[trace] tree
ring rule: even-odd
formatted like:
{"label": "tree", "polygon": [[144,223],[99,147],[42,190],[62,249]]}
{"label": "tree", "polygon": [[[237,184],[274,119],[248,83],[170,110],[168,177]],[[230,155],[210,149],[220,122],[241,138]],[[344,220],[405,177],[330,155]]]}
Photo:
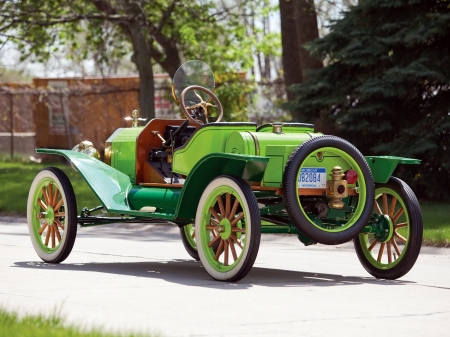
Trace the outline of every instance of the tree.
{"label": "tree", "polygon": [[296,86],[295,91],[298,95],[293,108],[308,112],[310,119],[321,117],[326,122],[336,124],[342,136],[352,142],[366,154],[379,154],[421,158],[422,162],[420,167],[401,166],[396,172],[412,183],[419,195],[431,198],[449,198],[450,182],[450,119],[449,115],[450,107],[450,3],[446,0],[427,1],[423,0],[361,0],[357,6],[351,7],[344,17],[333,25],[330,34],[312,43],[310,49],[314,55],[329,63],[327,67],[314,71],[309,82]]}
{"label": "tree", "polygon": [[83,46],[83,56],[87,58],[96,53],[98,62],[108,63],[112,58],[122,57],[132,49],[132,59],[140,76],[140,93],[139,98],[142,116],[149,118],[154,117],[154,100],[153,63],[157,64],[173,77],[183,58],[199,58],[213,65],[216,70],[224,72],[236,67],[248,68],[252,61],[249,51],[252,43],[245,33],[245,29],[234,15],[227,15],[231,12],[225,7],[217,6],[217,1],[211,0],[186,1],[176,0],[157,0],[153,1],[137,0],[20,0],[16,1],[3,1],[0,5],[0,44],[9,41],[17,44],[25,57],[34,56],[41,61],[47,60],[51,54],[62,48],[79,49],[78,37],[82,35],[86,42]]}
{"label": "tree", "polygon": [[[283,53],[282,54],[284,74],[284,78],[288,101],[294,101],[295,95],[291,89],[291,85],[301,83],[308,79],[307,70],[321,68],[323,63],[311,55],[305,48],[305,44],[314,40],[319,37],[316,12],[313,0],[279,0],[281,24],[282,42]],[[296,109],[291,109],[291,113],[294,120],[302,120],[303,116],[300,110]]]}

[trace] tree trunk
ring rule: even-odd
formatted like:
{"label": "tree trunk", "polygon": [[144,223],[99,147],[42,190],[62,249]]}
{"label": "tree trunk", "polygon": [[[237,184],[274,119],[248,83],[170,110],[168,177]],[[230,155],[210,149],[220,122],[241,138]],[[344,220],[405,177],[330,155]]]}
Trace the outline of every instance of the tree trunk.
{"label": "tree trunk", "polygon": [[296,24],[297,31],[297,35],[299,39],[301,60],[301,64],[303,75],[303,80],[305,81],[309,78],[305,72],[306,70],[322,68],[323,66],[322,62],[309,54],[309,52],[302,46],[306,43],[313,41],[319,37],[317,19],[316,13],[313,0],[301,0],[299,1],[295,1],[295,13],[297,25]]}
{"label": "tree trunk", "polygon": [[140,116],[148,120],[155,118],[154,93],[155,93],[153,71],[151,61],[151,54],[141,30],[139,26],[135,25],[134,27],[131,27],[131,39],[134,51],[131,61],[136,65],[139,75],[140,82],[139,89]]}
{"label": "tree trunk", "polygon": [[[155,117],[154,96],[154,84],[153,71],[151,61],[151,51],[142,31],[143,27],[137,22],[128,22],[126,23],[118,23],[118,25],[126,35],[130,38],[134,52],[131,59],[136,66],[140,80],[139,95],[140,117],[149,120]],[[95,5],[99,11],[109,15],[117,14],[117,10],[112,5],[110,1],[104,0],[89,0]],[[140,15],[141,9],[137,3],[129,3],[123,0],[118,3],[128,11],[135,16]]]}
{"label": "tree trunk", "polygon": [[[266,81],[270,81],[271,77],[271,67],[270,56],[268,55],[264,55],[264,79],[265,77]],[[263,18],[264,34],[269,34],[270,27],[269,22],[269,17],[267,16]]]}
{"label": "tree trunk", "polygon": [[294,84],[302,83],[303,81],[301,62],[300,44],[297,32],[295,13],[295,8],[294,4],[295,0],[279,0],[280,11],[282,46],[282,59],[284,75],[284,80],[288,101],[290,102],[295,99],[295,93],[288,89],[289,87]]}
{"label": "tree trunk", "polygon": [[150,59],[148,57],[147,64],[143,64],[138,67],[140,83],[139,86],[139,95],[140,113],[140,117],[145,118],[149,121],[155,117],[155,108],[154,99],[155,93],[153,72]]}
{"label": "tree trunk", "polygon": [[[282,57],[284,72],[284,80],[288,101],[291,102],[295,100],[296,96],[289,88],[290,86],[304,82],[307,78],[306,70],[320,68],[323,66],[321,62],[310,55],[303,45],[319,37],[317,23],[317,18],[313,0],[279,0],[281,23],[282,45]],[[293,121],[306,121],[305,114],[297,110],[290,110]]]}
{"label": "tree trunk", "polygon": [[179,52],[177,47],[174,45],[169,48],[165,48],[164,51],[165,51],[165,55],[163,61],[159,59],[154,57],[153,59],[168,73],[172,80],[176,72],[181,65],[181,60],[179,56]]}

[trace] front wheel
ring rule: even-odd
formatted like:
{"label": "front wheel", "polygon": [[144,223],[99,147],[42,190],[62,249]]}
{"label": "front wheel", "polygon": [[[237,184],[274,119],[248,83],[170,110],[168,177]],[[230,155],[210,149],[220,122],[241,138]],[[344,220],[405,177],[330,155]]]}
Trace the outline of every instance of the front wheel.
{"label": "front wheel", "polygon": [[212,278],[221,281],[238,281],[247,275],[255,262],[259,247],[261,232],[261,223],[258,205],[255,197],[249,185],[242,179],[234,176],[224,175],[218,177],[209,183],[202,195],[197,209],[195,227],[195,236],[200,259],[205,269]]}
{"label": "front wheel", "polygon": [[354,244],[357,255],[364,268],[372,275],[377,278],[388,279],[396,279],[401,277],[408,273],[415,263],[420,252],[423,232],[422,216],[419,204],[413,192],[408,185],[398,178],[393,177],[385,184],[377,184],[375,194],[375,210],[376,214],[384,216],[388,220],[391,233],[385,238],[380,238],[373,234],[366,234],[362,233],[354,239]]}
{"label": "front wheel", "polygon": [[32,243],[35,250],[38,255],[43,261],[53,263],[59,263],[65,260],[71,252],[74,244],[77,231],[77,210],[76,201],[72,186],[67,176],[62,170],[53,167],[49,167],[39,172],[33,181],[29,193],[27,207],[27,219],[29,231]]}

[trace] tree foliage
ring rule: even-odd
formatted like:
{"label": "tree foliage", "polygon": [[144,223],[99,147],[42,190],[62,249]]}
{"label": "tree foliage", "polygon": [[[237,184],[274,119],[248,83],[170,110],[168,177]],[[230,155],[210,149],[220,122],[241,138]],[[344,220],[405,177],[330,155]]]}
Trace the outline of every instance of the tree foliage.
{"label": "tree foliage", "polygon": [[295,108],[301,110],[312,120],[319,117],[324,121],[337,126],[341,135],[352,142],[366,154],[396,155],[423,159],[421,166],[400,167],[396,173],[412,182],[419,195],[434,198],[449,198],[450,184],[450,56],[450,0],[361,0],[358,5],[350,8],[343,18],[332,25],[330,34],[310,44],[309,48],[312,53],[329,63],[327,67],[311,72],[311,81],[295,87],[297,95]]}
{"label": "tree foliage", "polygon": [[183,61],[190,59],[200,59],[211,65],[215,72],[225,73],[239,69],[247,70],[253,63],[251,50],[255,45],[254,37],[247,34],[240,15],[224,4],[214,0],[195,0],[191,1],[171,0],[71,0],[67,1],[55,0],[18,0],[0,2],[0,43],[13,42],[19,47],[24,58],[32,56],[39,61],[46,61],[54,54],[63,49],[72,51],[69,54],[80,59],[94,59],[100,68],[106,66],[130,53],[140,77],[140,103],[143,117],[154,117],[154,101],[153,65],[158,65],[172,77]]}

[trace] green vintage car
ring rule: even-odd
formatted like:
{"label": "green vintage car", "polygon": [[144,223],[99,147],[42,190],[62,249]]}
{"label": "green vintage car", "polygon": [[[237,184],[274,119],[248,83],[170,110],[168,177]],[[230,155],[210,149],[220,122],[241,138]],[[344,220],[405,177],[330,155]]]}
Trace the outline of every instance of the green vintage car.
{"label": "green vintage car", "polygon": [[295,234],[304,245],[322,244],[335,245],[353,240],[357,256],[366,270],[376,278],[395,279],[406,274],[413,266],[420,252],[423,230],[420,206],[412,190],[401,180],[391,175],[398,164],[418,164],[419,160],[389,156],[365,157],[350,143],[340,138],[315,132],[313,125],[302,123],[272,123],[258,126],[254,123],[234,123],[222,121],[223,110],[220,101],[213,93],[214,75],[208,66],[200,61],[189,61],[179,68],[173,80],[173,95],[185,115],[185,119],[153,119],[144,126],[138,126],[138,113],[134,111],[131,118],[132,127],[117,129],[106,141],[103,162],[91,142],[83,141],[72,150],[38,149],[37,153],[54,154],[65,157],[74,169],[80,173],[102,204],[92,209],[85,208],[77,215],[77,203],[70,180],[60,169],[49,167],[39,172],[31,185],[27,209],[29,230],[33,245],[39,257],[48,263],[60,263],[68,257],[74,244],[78,224],[82,227],[127,222],[172,223],[179,227],[183,244],[190,255],[201,262],[209,276],[220,281],[238,281],[248,274],[256,259],[262,233]]}

